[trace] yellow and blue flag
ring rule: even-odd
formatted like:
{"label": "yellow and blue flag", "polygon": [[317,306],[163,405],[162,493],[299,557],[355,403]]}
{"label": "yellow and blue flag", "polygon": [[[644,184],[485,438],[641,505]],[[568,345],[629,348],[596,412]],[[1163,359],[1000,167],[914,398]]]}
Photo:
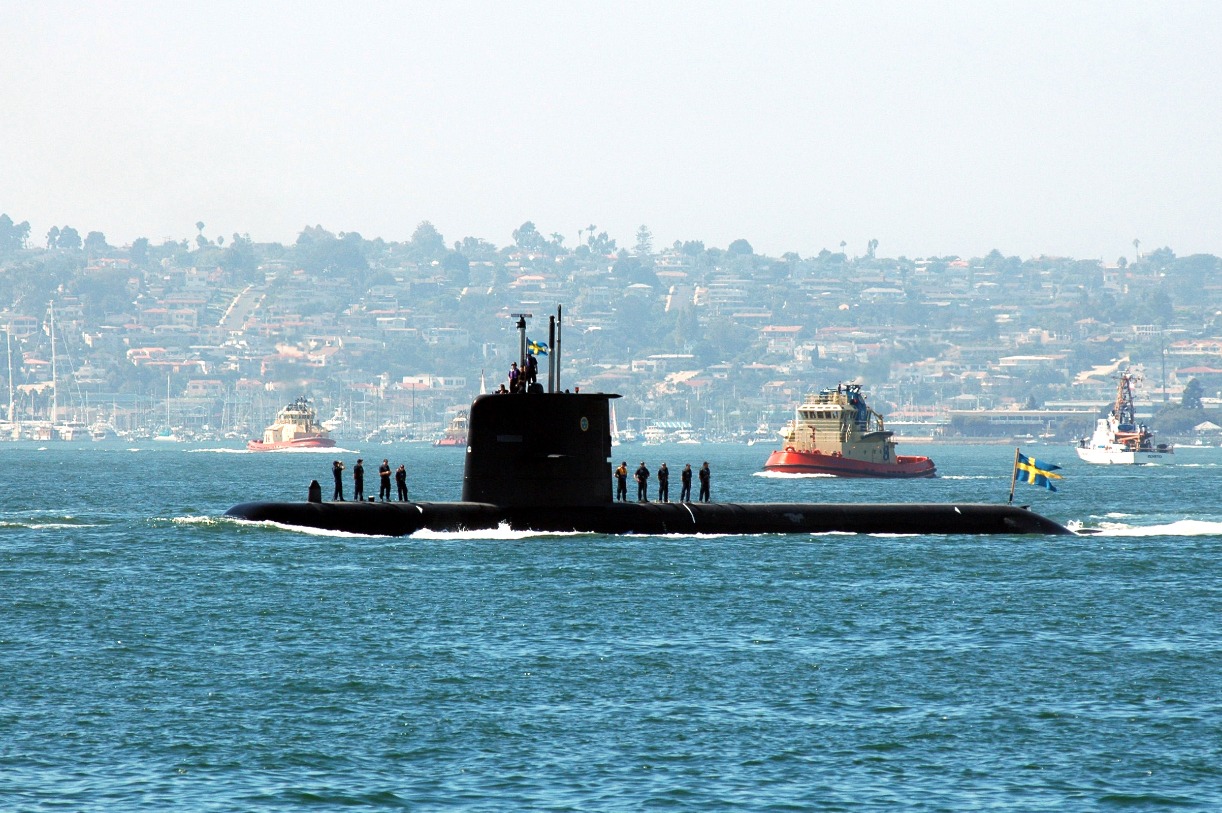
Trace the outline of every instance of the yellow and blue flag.
{"label": "yellow and blue flag", "polygon": [[1051,491],[1057,491],[1056,487],[1052,484],[1051,479],[1062,479],[1062,475],[1052,473],[1062,468],[1053,464],[1042,462],[1032,457],[1027,457],[1020,452],[1016,455],[1015,472],[1015,478],[1017,482],[1024,482],[1044,487]]}
{"label": "yellow and blue flag", "polygon": [[527,341],[527,348],[529,352],[535,355],[547,355],[549,352],[549,348],[547,342],[537,342],[528,338]]}

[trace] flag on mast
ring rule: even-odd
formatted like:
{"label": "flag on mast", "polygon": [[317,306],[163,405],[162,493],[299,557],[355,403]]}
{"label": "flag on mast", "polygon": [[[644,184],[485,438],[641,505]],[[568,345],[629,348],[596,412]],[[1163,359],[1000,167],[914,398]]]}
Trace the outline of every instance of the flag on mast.
{"label": "flag on mast", "polygon": [[1052,483],[1052,479],[1062,479],[1062,475],[1053,472],[1059,471],[1061,467],[1054,464],[1043,462],[1031,457],[1024,455],[1016,449],[1015,469],[1014,480],[1044,487],[1051,491],[1058,491]]}

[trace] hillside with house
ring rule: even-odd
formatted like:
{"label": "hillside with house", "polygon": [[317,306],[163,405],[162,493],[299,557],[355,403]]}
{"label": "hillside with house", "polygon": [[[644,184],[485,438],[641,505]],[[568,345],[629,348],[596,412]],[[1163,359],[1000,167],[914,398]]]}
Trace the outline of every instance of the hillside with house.
{"label": "hillside with house", "polygon": [[862,256],[825,250],[814,256],[762,256],[741,239],[722,249],[687,240],[656,250],[644,226],[631,250],[594,226],[579,231],[576,246],[524,223],[505,247],[472,236],[449,243],[427,222],[401,243],[306,227],[292,245],[207,236],[201,226],[196,239],[111,246],[101,234],[62,227],[37,242],[7,214],[0,216],[0,316],[11,360],[4,370],[7,423],[73,419],[139,437],[169,428],[191,437],[254,437],[280,406],[302,394],[315,400],[320,416],[343,415],[342,430],[357,437],[428,439],[481,390],[499,385],[517,352],[514,313],[532,313],[531,338],[546,339],[547,316],[563,305],[563,385],[619,392],[618,425],[639,433],[652,426],[679,426],[706,439],[753,438],[761,427],[778,428],[806,392],[858,380],[901,434],[942,439],[1036,437],[1064,440],[1083,434],[1110,399],[1117,369],[1141,370],[1140,408],[1165,430],[1188,437],[1204,423],[1222,424],[1222,260],[1210,254],[1178,258],[1169,247],[1111,263],[1062,257],[881,257],[874,240]]}

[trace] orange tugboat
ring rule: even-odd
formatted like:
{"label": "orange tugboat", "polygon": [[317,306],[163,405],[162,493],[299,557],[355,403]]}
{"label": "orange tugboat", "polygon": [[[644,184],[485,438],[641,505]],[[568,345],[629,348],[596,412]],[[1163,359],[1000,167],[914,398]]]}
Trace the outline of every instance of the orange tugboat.
{"label": "orange tugboat", "polygon": [[435,441],[433,445],[439,447],[457,447],[466,448],[468,440],[468,419],[466,411],[460,411],[453,418],[441,437]]}
{"label": "orange tugboat", "polygon": [[246,448],[251,451],[280,451],[300,449],[328,448],[336,445],[335,440],[329,437],[329,432],[315,421],[315,412],[306,398],[300,397],[279,411],[274,423],[265,429],[263,438],[249,441]]}
{"label": "orange tugboat", "polygon": [[885,429],[882,416],[868,406],[859,385],[850,384],[809,394],[780,433],[785,445],[782,449],[771,453],[764,466],[765,471],[798,474],[819,474],[848,477],[910,478],[936,476],[936,466],[929,457],[898,455],[891,431]]}

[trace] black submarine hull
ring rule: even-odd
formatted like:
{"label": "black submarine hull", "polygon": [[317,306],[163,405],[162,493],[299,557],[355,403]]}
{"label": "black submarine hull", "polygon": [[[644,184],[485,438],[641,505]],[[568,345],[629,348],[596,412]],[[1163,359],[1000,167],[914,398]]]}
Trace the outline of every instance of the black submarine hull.
{"label": "black submarine hull", "polygon": [[246,520],[369,535],[403,536],[426,530],[442,532],[486,530],[503,526],[522,531],[596,533],[608,535],[825,533],[834,532],[868,534],[1073,534],[1070,530],[1052,520],[1017,506],[977,504],[837,504],[617,503],[595,506],[509,506],[472,502],[427,503],[289,502],[251,502],[232,507],[225,516]]}

